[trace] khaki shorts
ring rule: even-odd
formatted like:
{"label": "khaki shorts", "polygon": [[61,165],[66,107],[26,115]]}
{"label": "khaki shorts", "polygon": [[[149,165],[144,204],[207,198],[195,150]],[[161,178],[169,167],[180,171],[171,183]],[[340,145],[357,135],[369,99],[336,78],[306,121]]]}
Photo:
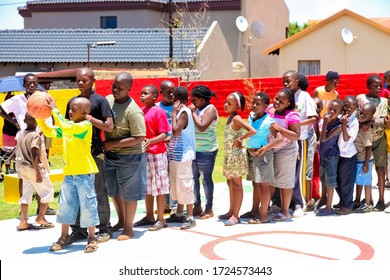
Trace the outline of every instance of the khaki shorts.
{"label": "khaki shorts", "polygon": [[194,183],[192,169],[192,161],[179,162],[175,161],[169,161],[169,175],[171,190],[171,195],[173,200],[177,200],[179,204],[184,204],[182,205],[190,204],[194,204]]}
{"label": "khaki shorts", "polygon": [[372,143],[372,152],[373,154],[375,167],[385,167],[387,163],[387,146],[386,135],[383,135],[382,137]]}

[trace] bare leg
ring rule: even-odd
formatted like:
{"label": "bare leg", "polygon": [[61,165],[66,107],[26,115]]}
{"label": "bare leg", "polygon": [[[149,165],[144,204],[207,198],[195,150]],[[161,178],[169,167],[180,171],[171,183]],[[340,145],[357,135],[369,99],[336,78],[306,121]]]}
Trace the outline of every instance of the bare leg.
{"label": "bare leg", "polygon": [[331,187],[327,189],[327,194],[326,209],[330,210],[332,209],[332,205],[334,190],[334,188],[331,188]]}
{"label": "bare leg", "polygon": [[280,211],[286,218],[290,218],[289,209],[289,208],[291,201],[293,192],[293,188],[287,189],[282,189],[281,187],[280,191],[281,201],[281,211]]}
{"label": "bare leg", "polygon": [[371,203],[371,197],[372,187],[370,186],[364,186],[365,194],[365,203],[368,205],[372,204]]}
{"label": "bare leg", "polygon": [[250,212],[258,214],[256,213],[258,213],[261,200],[262,196],[261,198],[262,193],[260,189],[260,183],[256,183],[254,182],[252,183],[253,187],[253,197],[252,202],[253,200],[252,208]]}
{"label": "bare leg", "polygon": [[306,192],[305,196],[306,204],[308,205],[312,205],[312,180],[306,180]]}
{"label": "bare leg", "polygon": [[24,229],[29,227],[28,220],[28,209],[29,205],[27,204],[21,204],[21,209],[20,220],[19,224],[18,229]]}
{"label": "bare leg", "polygon": [[187,213],[187,217],[192,217],[193,215],[193,204],[188,204],[186,205]]}
{"label": "bare leg", "polygon": [[[154,197],[151,195],[146,195],[145,203],[146,209],[146,216],[148,219],[148,220],[153,222],[155,221],[154,212]],[[157,208],[158,210],[158,207]]]}
{"label": "bare leg", "polygon": [[239,216],[239,212],[242,204],[243,196],[242,177],[232,178],[233,182],[233,188],[234,192],[233,201],[233,216],[236,218],[240,217]]}
{"label": "bare leg", "polygon": [[259,189],[261,193],[260,197],[261,201],[259,211],[259,216],[261,221],[267,221],[268,219],[267,211],[270,200],[270,189],[268,184],[266,183],[259,183]]}
{"label": "bare leg", "polygon": [[378,202],[384,202],[384,197],[385,179],[385,168],[383,167],[376,167],[376,170],[378,178],[378,183],[379,195]]}
{"label": "bare leg", "polygon": [[117,231],[124,227],[124,221],[125,217],[124,210],[124,205],[122,200],[120,196],[119,195],[115,195],[112,200],[117,213],[118,219],[118,223],[114,225],[112,229],[113,231]]}
{"label": "bare leg", "polygon": [[39,224],[46,224],[48,223],[46,219],[45,218],[45,214],[48,207],[48,203],[43,203],[41,202],[39,206],[38,216],[37,216],[35,221]]}
{"label": "bare leg", "polygon": [[164,215],[164,210],[166,202],[166,196],[165,194],[163,195],[159,195],[156,197],[157,203],[157,220],[165,224]]}
{"label": "bare leg", "polygon": [[[360,203],[361,199],[362,189],[363,191],[363,186],[361,185],[357,185],[356,188],[355,202]],[[371,192],[370,195],[371,197]]]}
{"label": "bare leg", "polygon": [[126,240],[131,238],[134,236],[133,225],[134,217],[136,212],[137,204],[137,200],[132,200],[130,201],[123,201],[124,209],[124,228],[122,233],[118,236],[117,240]]}

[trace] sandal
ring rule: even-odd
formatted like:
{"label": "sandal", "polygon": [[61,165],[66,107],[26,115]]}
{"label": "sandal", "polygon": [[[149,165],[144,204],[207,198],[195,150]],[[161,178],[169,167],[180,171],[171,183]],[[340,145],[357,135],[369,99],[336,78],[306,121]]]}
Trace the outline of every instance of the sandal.
{"label": "sandal", "polygon": [[228,220],[232,215],[228,213],[224,213],[226,214],[219,215],[218,218],[218,219],[223,220]]}
{"label": "sandal", "polygon": [[280,213],[276,214],[275,216],[273,216],[272,220],[278,222],[286,221],[290,221],[291,219],[291,218],[289,215],[288,217],[286,216],[282,213]]}
{"label": "sandal", "polygon": [[84,253],[90,253],[95,252],[98,248],[98,243],[97,239],[92,239],[94,240],[88,240],[88,242],[86,248],[84,249]]}
{"label": "sandal", "polygon": [[52,251],[57,251],[61,250],[70,245],[73,243],[70,235],[69,234],[66,238],[60,237],[56,243],[51,246],[49,250]]}
{"label": "sandal", "polygon": [[156,223],[148,228],[149,231],[157,231],[164,228],[167,228],[167,224],[160,221],[157,221]]}
{"label": "sandal", "polygon": [[150,225],[154,225],[155,223],[155,221],[150,221],[146,216],[132,225],[134,226],[132,227],[137,227]]}
{"label": "sandal", "polygon": [[240,218],[237,218],[233,216],[232,216],[228,219],[230,220],[225,221],[224,224],[226,226],[232,226],[240,223],[240,221],[241,223]]}
{"label": "sandal", "polygon": [[252,219],[248,220],[248,224],[263,224],[270,223],[270,222],[269,218],[268,220],[261,220],[258,218],[254,218],[256,219]]}

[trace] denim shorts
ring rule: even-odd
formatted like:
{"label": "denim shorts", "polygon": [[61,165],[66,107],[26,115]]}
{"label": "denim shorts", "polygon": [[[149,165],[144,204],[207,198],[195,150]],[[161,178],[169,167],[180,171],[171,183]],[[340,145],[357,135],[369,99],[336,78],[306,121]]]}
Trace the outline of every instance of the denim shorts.
{"label": "denim shorts", "polygon": [[119,196],[125,201],[140,200],[145,199],[146,191],[147,168],[146,153],[123,155],[110,152],[106,152],[105,157],[105,177],[107,190],[110,197]]}
{"label": "denim shorts", "polygon": [[97,208],[97,201],[94,184],[95,174],[85,174],[83,175],[65,175],[61,191],[59,197],[59,202],[56,222],[63,224],[67,224],[74,225],[80,208],[80,226],[84,228],[99,225],[99,220]]}
{"label": "denim shorts", "polygon": [[335,188],[338,186],[337,183],[337,176],[338,166],[339,156],[331,157],[326,157],[322,156],[321,158],[320,156],[320,176],[321,182],[325,182],[326,186],[330,188]]}
{"label": "denim shorts", "polygon": [[367,173],[363,173],[362,167],[363,168],[364,161],[358,161],[357,163],[357,167],[356,182],[355,180],[356,185],[363,186],[371,186],[372,184],[372,173],[373,161],[372,158],[369,162],[369,169]]}

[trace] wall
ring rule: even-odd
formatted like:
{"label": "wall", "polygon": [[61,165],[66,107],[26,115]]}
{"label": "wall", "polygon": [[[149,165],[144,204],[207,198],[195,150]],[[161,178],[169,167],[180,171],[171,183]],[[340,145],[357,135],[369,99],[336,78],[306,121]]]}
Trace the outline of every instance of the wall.
{"label": "wall", "polygon": [[[280,77],[275,77],[271,78],[244,79],[228,80],[198,81],[188,85],[189,91],[195,86],[201,84],[207,86],[218,95],[210,101],[216,106],[220,116],[225,117],[226,115],[223,109],[225,99],[228,94],[235,91],[241,91],[247,98],[247,104],[250,105],[252,95],[258,91],[262,91],[268,93],[272,99],[282,86],[282,81]],[[384,78],[382,73],[367,73],[363,74],[356,74],[340,75],[340,81],[337,89],[341,99],[348,95],[356,95],[367,92],[366,85],[366,80],[369,75],[373,74],[377,74]],[[151,84],[159,87],[160,83],[167,78],[135,78],[130,94],[134,98],[135,102],[141,106],[140,97],[140,93],[143,86]],[[79,94],[79,89],[68,89],[66,90],[49,90],[49,92],[56,100],[56,105],[64,115],[67,102],[70,98]],[[111,93],[112,80],[97,80],[95,86],[97,92],[105,96]],[[308,76],[309,84],[308,92],[312,94],[315,88],[325,84],[325,78],[322,74],[321,76]],[[62,153],[62,143],[60,139],[54,139],[52,148],[49,154],[58,154]],[[169,78],[176,86],[180,85],[184,86],[186,85],[175,78]],[[242,117],[247,118],[250,108],[248,105],[245,111],[242,113]],[[0,94],[0,103],[4,100],[5,94]],[[3,118],[0,118],[0,128],[3,124]],[[162,100],[160,95],[157,101]],[[1,136],[0,138],[0,146],[1,144]]]}

